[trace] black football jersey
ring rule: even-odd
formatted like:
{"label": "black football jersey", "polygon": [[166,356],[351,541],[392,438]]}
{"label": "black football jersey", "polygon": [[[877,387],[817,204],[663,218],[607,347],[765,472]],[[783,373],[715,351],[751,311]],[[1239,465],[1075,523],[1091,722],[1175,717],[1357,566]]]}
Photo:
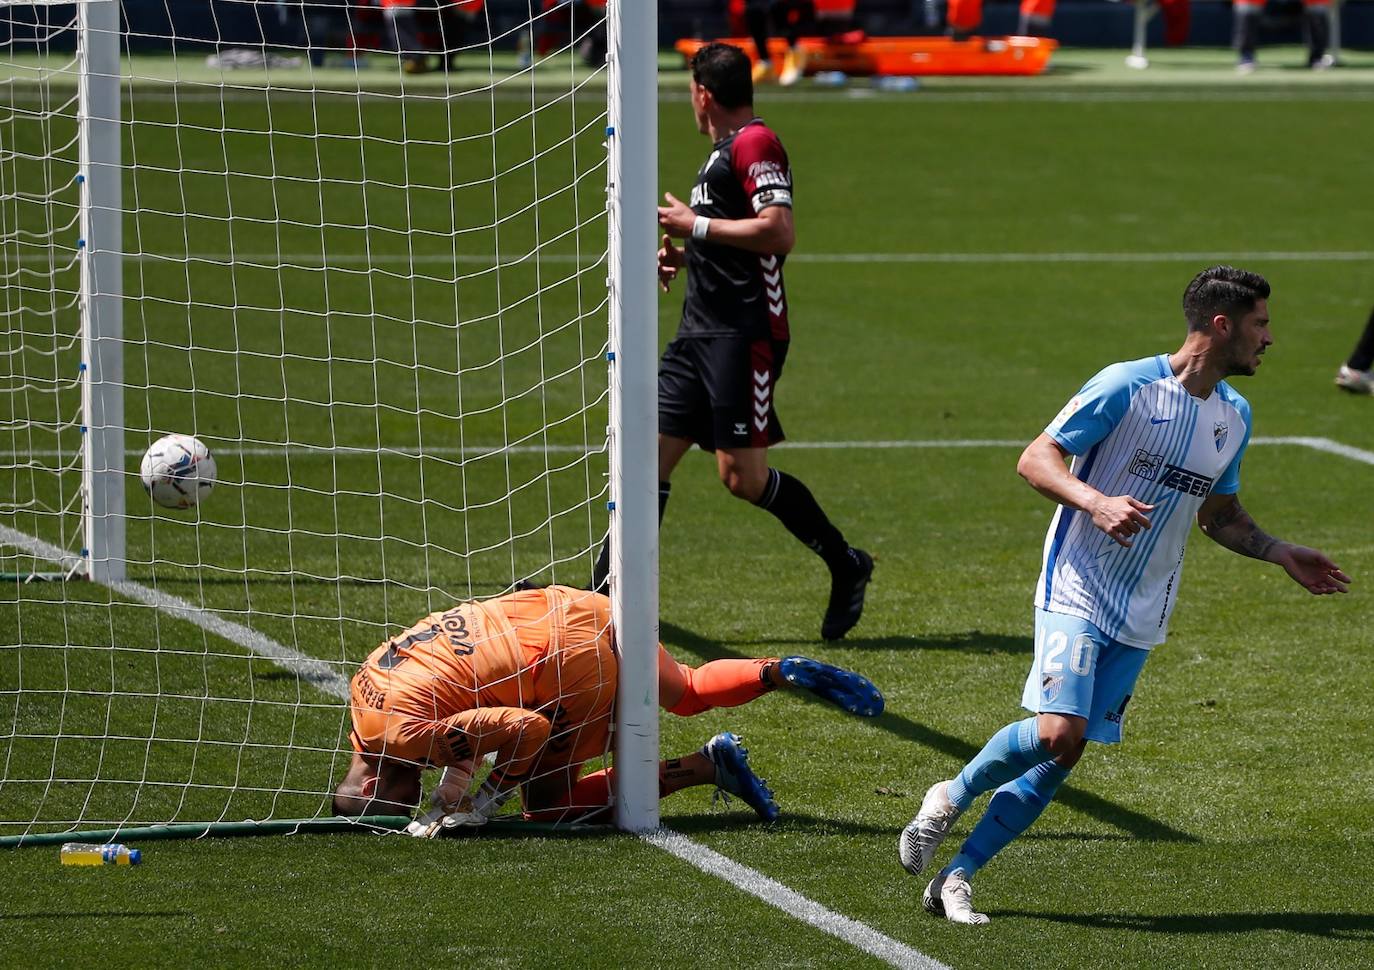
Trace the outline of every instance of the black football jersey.
{"label": "black football jersey", "polygon": [[[784,255],[762,255],[728,245],[689,239],[686,244],[687,287],[678,335],[684,337],[732,335],[783,340],[789,339],[787,304],[783,279]],[[792,176],[788,158],[777,135],[759,119],[755,119],[716,144],[698,174],[689,205],[697,215],[712,218],[739,219],[751,217],[772,205],[792,206]]]}

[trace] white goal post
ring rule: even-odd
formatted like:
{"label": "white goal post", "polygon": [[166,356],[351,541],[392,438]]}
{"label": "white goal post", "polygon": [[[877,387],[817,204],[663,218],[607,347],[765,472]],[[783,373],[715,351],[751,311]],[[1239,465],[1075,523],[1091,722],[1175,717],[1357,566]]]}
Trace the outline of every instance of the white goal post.
{"label": "white goal post", "polygon": [[[0,623],[0,843],[150,826],[196,834],[256,818],[306,828],[330,818],[330,795],[350,756],[347,682],[367,652],[434,609],[507,591],[523,580],[581,586],[609,534],[619,675],[613,747],[616,825],[635,832],[658,827],[656,361],[657,6],[637,0],[417,0],[400,29],[389,0],[221,0],[167,7],[161,21],[119,1],[0,3],[0,330],[0,612],[16,619]],[[139,455],[164,433],[196,434],[216,458],[219,482],[202,504],[180,513],[153,506],[139,481]]]}

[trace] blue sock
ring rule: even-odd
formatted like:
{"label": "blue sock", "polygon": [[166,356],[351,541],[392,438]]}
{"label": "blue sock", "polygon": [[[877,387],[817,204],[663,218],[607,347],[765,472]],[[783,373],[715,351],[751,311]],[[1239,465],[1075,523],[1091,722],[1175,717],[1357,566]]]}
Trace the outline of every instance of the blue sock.
{"label": "blue sock", "polygon": [[1070,771],[1051,760],[1035,765],[1020,777],[998,788],[984,813],[944,872],[963,869],[968,879],[998,852],[1033,823],[1053,799]]}
{"label": "blue sock", "polygon": [[1032,716],[1021,721],[1009,724],[991,738],[979,754],[972,759],[948,785],[947,793],[951,802],[961,810],[966,810],[977,796],[1020,776],[1033,766],[1053,757],[1043,745],[1039,736],[1036,717]]}

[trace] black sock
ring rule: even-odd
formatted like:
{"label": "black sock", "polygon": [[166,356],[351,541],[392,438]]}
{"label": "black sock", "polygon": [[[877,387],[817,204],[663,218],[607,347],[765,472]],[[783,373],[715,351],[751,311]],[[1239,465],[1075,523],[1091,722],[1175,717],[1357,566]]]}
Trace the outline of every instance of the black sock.
{"label": "black sock", "polygon": [[1309,58],[1309,66],[1317,64],[1326,53],[1329,44],[1330,24],[1328,12],[1325,6],[1306,9],[1306,23],[1308,34]]}
{"label": "black sock", "polygon": [[1355,370],[1368,371],[1374,364],[1374,311],[1371,311],[1370,317],[1358,342],[1354,351],[1347,362],[1347,366]]}
{"label": "black sock", "polygon": [[[606,593],[607,581],[609,571],[610,547],[609,533],[602,546],[593,570],[591,585],[591,589],[596,592]],[[660,481],[658,496],[658,522],[660,526],[662,522],[671,491],[671,481]]]}
{"label": "black sock", "polygon": [[816,32],[814,5],[813,0],[786,0],[775,5],[774,10],[776,29],[786,37],[789,49],[795,49],[799,38],[803,36],[814,36]]}
{"label": "black sock", "polygon": [[1235,8],[1233,15],[1233,45],[1238,51],[1242,59],[1253,62],[1259,39],[1260,10],[1252,7]]}
{"label": "black sock", "polygon": [[770,467],[764,492],[755,504],[773,514],[799,540],[819,555],[832,569],[850,563],[849,546],[842,534],[829,520],[809,490],[800,480]]}
{"label": "black sock", "polygon": [[764,63],[770,63],[768,48],[769,26],[769,12],[766,5],[756,4],[750,4],[746,10],[746,22],[749,33],[754,42],[759,62]]}

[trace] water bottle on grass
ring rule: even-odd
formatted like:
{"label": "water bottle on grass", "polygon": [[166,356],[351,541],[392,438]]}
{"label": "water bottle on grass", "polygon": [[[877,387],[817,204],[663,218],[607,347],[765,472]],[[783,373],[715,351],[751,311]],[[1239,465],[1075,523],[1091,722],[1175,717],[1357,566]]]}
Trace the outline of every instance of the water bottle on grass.
{"label": "water bottle on grass", "polygon": [[61,864],[66,865],[84,866],[117,865],[138,865],[141,861],[141,852],[137,849],[131,849],[122,844],[95,844],[71,842],[63,845],[61,849]]}

